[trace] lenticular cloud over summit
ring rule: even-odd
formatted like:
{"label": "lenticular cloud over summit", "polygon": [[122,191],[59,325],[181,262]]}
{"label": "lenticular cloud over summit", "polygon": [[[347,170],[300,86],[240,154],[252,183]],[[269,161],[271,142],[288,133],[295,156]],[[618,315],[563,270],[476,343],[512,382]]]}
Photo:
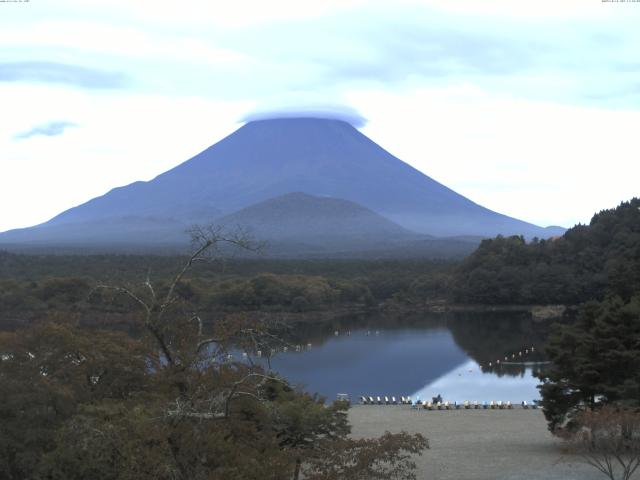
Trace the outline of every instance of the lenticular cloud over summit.
{"label": "lenticular cloud over summit", "polygon": [[338,105],[314,105],[316,106],[298,107],[290,107],[267,109],[260,109],[246,115],[240,121],[249,123],[248,122],[264,120],[296,118],[314,118],[343,121],[350,124],[356,128],[360,128],[366,125],[367,121],[358,111],[351,107]]}

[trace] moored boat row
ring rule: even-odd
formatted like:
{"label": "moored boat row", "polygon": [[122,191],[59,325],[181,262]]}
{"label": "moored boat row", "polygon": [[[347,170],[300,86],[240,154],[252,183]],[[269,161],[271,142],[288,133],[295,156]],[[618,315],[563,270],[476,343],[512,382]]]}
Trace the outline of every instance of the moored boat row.
{"label": "moored boat row", "polygon": [[424,402],[419,399],[413,400],[409,397],[402,396],[398,397],[392,396],[360,396],[360,405],[410,405],[413,409],[439,410],[482,409],[486,410],[491,409],[512,409],[517,406],[523,409],[538,409],[538,401],[535,400],[530,403],[523,401],[519,404],[514,404],[510,401],[493,401],[495,400],[481,402],[477,401],[465,401],[461,403],[446,401],[426,401]]}

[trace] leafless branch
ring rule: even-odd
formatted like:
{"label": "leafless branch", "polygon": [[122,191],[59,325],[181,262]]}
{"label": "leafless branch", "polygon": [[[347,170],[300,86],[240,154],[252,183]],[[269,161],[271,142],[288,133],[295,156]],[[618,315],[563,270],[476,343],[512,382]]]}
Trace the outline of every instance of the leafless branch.
{"label": "leafless branch", "polygon": [[[209,225],[210,226],[195,226],[190,230],[194,250],[168,285],[167,292],[160,299],[152,283],[150,270],[148,271],[143,285],[149,293],[142,296],[125,287],[102,284],[95,288],[108,289],[127,295],[145,309],[145,326],[156,341],[167,363],[173,367],[181,363],[177,352],[172,351],[177,348],[171,333],[170,325],[164,321],[165,314],[170,311],[170,307],[180,300],[180,296],[175,292],[179,285],[196,260],[204,259],[210,252],[218,252],[219,245],[226,244],[236,248],[251,251],[256,251],[260,248],[250,237],[247,233],[239,229],[233,232],[226,232],[222,227]],[[221,340],[216,338],[202,339],[203,331],[202,319],[196,314],[189,314],[190,321],[196,321],[198,326],[198,343],[194,344],[195,352],[191,351],[186,354],[188,356],[194,353],[198,355],[205,346]]]}
{"label": "leafless branch", "polygon": [[207,339],[200,341],[197,345],[196,349],[196,353],[200,353],[201,349],[208,345],[212,343],[220,343],[222,340],[219,338],[207,338]]}
{"label": "leafless branch", "polygon": [[[198,337],[201,337],[203,334],[203,324],[202,320],[199,315],[195,314],[191,317],[190,321],[196,321],[198,325]],[[196,349],[199,350],[199,349],[200,348]]]}
{"label": "leafless branch", "polygon": [[125,294],[131,298],[143,307],[149,315],[151,311],[151,306],[146,303],[130,290],[124,287],[108,285],[100,284],[96,285],[95,289],[102,289],[113,290]]}
{"label": "leafless branch", "polygon": [[184,264],[182,268],[174,278],[170,284],[169,289],[161,306],[162,310],[163,309],[170,304],[173,302],[174,295],[174,291],[176,286],[180,281],[192,265],[195,259],[202,255],[214,242],[213,240],[209,239],[202,244],[190,257],[186,263]]}
{"label": "leafless branch", "polygon": [[229,394],[227,397],[225,404],[225,416],[228,417],[230,409],[231,402],[237,392],[238,388],[251,378],[261,378],[261,380],[256,386],[258,389],[262,387],[267,380],[271,380],[276,381],[282,383],[286,385],[288,383],[279,378],[258,373],[250,373],[245,376],[241,379],[233,383]]}
{"label": "leafless branch", "polygon": [[150,291],[151,294],[153,299],[154,303],[156,303],[157,299],[156,293],[150,280],[150,270],[148,270],[146,278],[145,284]]}

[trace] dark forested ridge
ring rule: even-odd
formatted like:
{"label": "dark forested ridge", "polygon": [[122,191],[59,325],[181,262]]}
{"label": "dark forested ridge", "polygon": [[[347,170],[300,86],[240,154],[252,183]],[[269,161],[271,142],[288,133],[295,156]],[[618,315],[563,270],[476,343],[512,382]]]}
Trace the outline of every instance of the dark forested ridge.
{"label": "dark forested ridge", "polygon": [[617,295],[626,300],[640,290],[640,198],[621,203],[617,208],[602,211],[594,215],[589,225],[578,225],[570,229],[562,237],[526,242],[521,236],[501,237],[483,241],[477,250],[461,263],[453,282],[455,301],[462,303],[501,304],[576,304],[595,299],[602,299],[607,294]]}
{"label": "dark forested ridge", "polygon": [[[256,258],[197,263],[181,283],[179,293],[204,312],[226,311],[301,312],[333,312],[356,307],[369,308],[403,292],[411,292],[417,295],[444,295],[445,282],[456,263],[440,261],[365,260],[277,260]],[[55,315],[73,313],[82,323],[125,326],[134,321],[131,312],[136,306],[125,298],[103,298],[103,294],[92,292],[97,284],[138,286],[143,284],[147,274],[160,285],[167,285],[174,271],[184,262],[184,257],[128,255],[25,255],[0,251],[0,329],[12,328]]]}
{"label": "dark forested ridge", "polygon": [[[451,280],[453,299],[460,303],[483,304],[555,304],[576,305],[576,316],[569,316],[553,326],[551,335],[547,338],[545,352],[551,365],[535,373],[540,380],[541,403],[550,431],[577,442],[584,429],[606,422],[607,434],[628,453],[629,424],[639,425],[638,408],[640,404],[639,348],[640,342],[640,199],[635,198],[612,209],[604,210],[594,215],[589,225],[576,225],[561,237],[527,242],[521,236],[503,237],[483,241],[477,250],[458,266]],[[474,331],[467,326],[462,332],[467,335]],[[593,449],[594,442],[590,435],[589,448]],[[495,320],[491,328],[496,331]]]}

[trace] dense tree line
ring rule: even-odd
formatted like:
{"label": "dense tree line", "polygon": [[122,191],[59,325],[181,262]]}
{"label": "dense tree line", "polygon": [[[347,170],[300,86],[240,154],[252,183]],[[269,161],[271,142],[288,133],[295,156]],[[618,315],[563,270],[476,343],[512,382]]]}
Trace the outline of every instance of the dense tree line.
{"label": "dense tree line", "polygon": [[[137,285],[99,284],[92,287],[104,301],[120,299],[119,308],[126,308],[138,315],[142,333],[134,337],[122,332],[79,329],[63,310],[56,321],[37,322],[26,328],[0,334],[0,477],[10,480],[34,479],[65,480],[94,478],[120,480],[147,479],[187,480],[282,479],[335,480],[345,478],[415,478],[415,465],[410,457],[428,447],[425,437],[403,433],[368,439],[351,439],[346,414],[347,402],[325,405],[324,399],[292,388],[287,381],[248,360],[231,361],[227,354],[233,349],[241,349],[250,354],[257,348],[267,350],[277,339],[269,324],[246,315],[232,314],[204,329],[205,320],[192,301],[198,297],[190,291],[185,272],[216,241],[206,240],[177,273],[163,282],[153,282],[149,276]],[[54,281],[52,285],[34,286],[35,297],[44,302],[63,297],[65,303],[84,297],[86,286],[80,282]],[[271,278],[259,278],[257,289],[274,288]]]}
{"label": "dense tree line", "polygon": [[462,262],[456,273],[452,286],[455,301],[463,303],[496,304],[577,304],[590,300],[601,300],[608,294],[616,294],[626,301],[640,290],[640,199],[635,198],[613,209],[601,211],[594,216],[589,225],[577,225],[558,238],[527,242],[521,237],[500,237],[483,241],[477,250]]}
{"label": "dense tree line", "polygon": [[[193,266],[180,284],[178,293],[203,311],[252,311],[304,313],[339,310],[345,307],[370,308],[394,297],[399,299],[441,297],[447,294],[448,276],[454,264],[446,262],[416,261],[287,260],[234,259],[226,261],[203,262]],[[91,324],[132,322],[130,300],[94,289],[100,283],[131,285],[142,282],[148,272],[156,279],[159,289],[165,288],[183,257],[119,255],[63,256],[32,256],[0,252],[0,328],[11,328],[60,313],[73,314]]]}
{"label": "dense tree line", "polygon": [[605,405],[637,409],[640,405],[640,294],[626,301],[616,295],[601,302],[589,302],[582,307],[576,322],[563,325],[558,324],[549,339],[546,352],[552,363],[550,367],[541,371],[539,377],[543,382],[541,390],[545,415],[553,432],[564,427],[573,428],[576,420],[584,410],[596,410]]}
{"label": "dense tree line", "polygon": [[[521,237],[499,238],[483,241],[478,250],[459,266],[453,283],[455,298],[461,302],[493,304],[522,303],[559,303],[579,305],[576,318],[567,318],[553,326],[544,351],[552,365],[537,372],[541,385],[542,406],[551,431],[574,441],[585,431],[594,436],[587,446],[594,447],[603,423],[609,430],[605,437],[616,445],[627,445],[627,420],[638,421],[640,404],[640,199],[634,199],[613,209],[595,214],[589,225],[577,225],[560,238],[527,242]],[[634,452],[630,462],[640,459]]]}
{"label": "dense tree line", "polygon": [[[266,306],[291,307],[297,297],[302,297],[309,307],[317,308],[340,303],[364,303],[374,300],[366,282],[358,280],[337,280],[314,276],[261,274],[247,278],[238,278],[215,281],[204,281],[197,279],[185,280],[179,287],[182,296],[203,306],[226,307],[241,307],[249,310]],[[20,282],[13,280],[0,280],[0,307],[5,310],[20,310],[52,308],[62,309],[83,306],[79,304],[98,306],[104,302],[100,292],[95,292],[95,286],[100,282],[96,279],[77,277],[49,277],[39,281],[27,282]]]}
{"label": "dense tree line", "polygon": [[477,250],[459,265],[450,281],[455,302],[477,304],[560,304],[577,305],[577,316],[556,324],[547,342],[546,354],[552,366],[540,370],[542,404],[551,431],[564,434],[594,428],[601,417],[611,420],[615,431],[612,437],[621,445],[626,441],[624,419],[639,419],[640,389],[640,199],[635,198],[612,209],[602,211],[594,215],[589,225],[577,225],[558,238],[527,241],[522,237],[501,237],[483,241]]}
{"label": "dense tree line", "polygon": [[[272,259],[262,258],[257,254],[252,257],[219,259],[215,261],[193,265],[189,275],[201,279],[217,279],[223,277],[236,277],[249,278],[260,274],[320,276],[335,279],[366,278],[372,285],[381,284],[375,288],[383,292],[385,280],[394,279],[394,285],[408,283],[416,276],[427,272],[446,270],[456,263],[451,261],[423,259],[419,258],[408,260],[396,259]],[[137,280],[142,272],[151,271],[156,278],[164,278],[171,275],[182,263],[185,255],[179,256],[106,254],[80,255],[41,255],[19,254],[0,250],[0,278],[30,281],[45,278],[54,274],[60,277],[77,277],[100,278],[104,280],[121,281]]]}

